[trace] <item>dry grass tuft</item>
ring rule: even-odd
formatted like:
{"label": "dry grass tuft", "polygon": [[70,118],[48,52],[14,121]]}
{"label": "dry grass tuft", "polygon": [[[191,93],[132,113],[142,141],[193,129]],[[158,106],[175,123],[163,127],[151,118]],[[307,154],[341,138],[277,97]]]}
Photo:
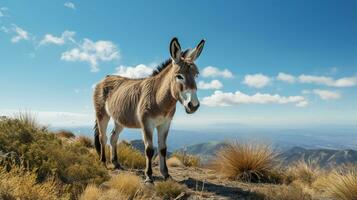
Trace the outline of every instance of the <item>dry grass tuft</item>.
{"label": "dry grass tuft", "polygon": [[127,173],[121,173],[114,177],[105,184],[105,188],[101,189],[94,185],[89,185],[84,191],[79,198],[81,200],[115,200],[119,199],[128,200],[137,200],[150,199],[152,196],[152,192],[146,189],[141,183],[141,178],[133,174]]}
{"label": "dry grass tuft", "polygon": [[139,150],[135,149],[129,144],[121,142],[122,143],[119,143],[117,147],[118,157],[120,164],[124,166],[125,168],[136,169],[144,169],[146,165],[146,162],[145,157]]}
{"label": "dry grass tuft", "polygon": [[129,200],[134,199],[120,193],[120,191],[118,191],[115,189],[109,189],[104,191],[98,188],[97,186],[93,185],[89,185],[84,191],[79,198],[79,200],[119,200],[117,199],[124,200]]}
{"label": "dry grass tuft", "polygon": [[138,176],[128,173],[121,173],[109,180],[108,184],[110,187],[111,188],[116,190],[121,194],[128,197],[132,198],[140,194],[141,190],[141,180]]}
{"label": "dry grass tuft", "polygon": [[9,172],[4,168],[0,167],[0,199],[8,200],[17,199],[35,200],[40,199],[56,200],[57,199],[67,199],[70,194],[62,194],[62,198],[59,194],[59,187],[56,182],[52,181],[48,181],[40,183],[37,183],[36,178],[36,174],[32,172],[13,166],[13,168]]}
{"label": "dry grass tuft", "polygon": [[68,139],[75,138],[75,134],[69,131],[65,130],[60,130],[56,132],[55,135],[60,138],[66,138]]}
{"label": "dry grass tuft", "polygon": [[318,178],[313,185],[315,187],[321,191],[328,197],[338,200],[352,200],[357,199],[357,167],[356,165],[352,168],[347,170],[341,171],[333,171],[331,172],[326,176]]}
{"label": "dry grass tuft", "polygon": [[155,189],[156,195],[163,198],[164,199],[174,199],[181,194],[181,193],[186,191],[186,188],[178,183],[172,180],[167,180],[169,181],[163,181],[155,183]]}
{"label": "dry grass tuft", "polygon": [[41,126],[38,123],[36,118],[34,114],[29,111],[20,111],[19,113],[15,115],[15,118],[20,121],[19,122],[35,129],[37,129]]}
{"label": "dry grass tuft", "polygon": [[88,148],[94,148],[93,140],[90,138],[86,136],[78,136],[80,137],[76,138],[76,141],[80,144]]}
{"label": "dry grass tuft", "polygon": [[238,180],[256,182],[266,182],[277,181],[279,178],[279,174],[277,173],[277,169],[279,165],[279,162],[277,158],[278,154],[274,152],[270,145],[263,144],[259,143],[244,143],[232,142],[225,147],[218,151],[215,158],[211,164],[214,169],[219,172],[226,177],[231,179]]}
{"label": "dry grass tuft", "polygon": [[97,200],[102,196],[102,192],[97,186],[93,185],[88,185],[81,195],[80,195],[79,199],[82,200]]}
{"label": "dry grass tuft", "polygon": [[306,184],[307,184],[311,185],[316,179],[318,177],[323,173],[322,169],[318,166],[316,162],[310,161],[306,162],[304,161],[298,161],[288,168],[286,172],[286,178],[288,183],[295,181],[300,181]]}
{"label": "dry grass tuft", "polygon": [[172,167],[181,167],[185,165],[181,162],[181,160],[176,157],[172,157],[168,159],[167,160],[167,166]]}
{"label": "dry grass tuft", "polygon": [[170,157],[175,157],[179,160],[180,160],[183,165],[187,167],[199,167],[201,165],[201,161],[199,157],[197,156],[191,155],[184,152],[176,152]]}

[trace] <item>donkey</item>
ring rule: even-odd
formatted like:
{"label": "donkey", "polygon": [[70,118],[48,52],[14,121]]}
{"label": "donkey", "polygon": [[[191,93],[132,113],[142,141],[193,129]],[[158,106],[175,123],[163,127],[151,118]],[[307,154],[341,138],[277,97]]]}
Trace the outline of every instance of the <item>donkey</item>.
{"label": "donkey", "polygon": [[153,141],[153,132],[156,127],[158,134],[158,145],[160,161],[160,171],[165,179],[170,177],[166,163],[166,155],[167,149],[166,142],[168,133],[172,119],[175,113],[177,100],[184,106],[186,113],[190,114],[195,112],[199,107],[199,101],[196,94],[197,88],[195,80],[199,73],[198,69],[194,62],[200,55],[204,46],[205,40],[201,40],[199,44],[193,49],[189,49],[182,52],[177,38],[173,38],[169,47],[171,58],[166,61],[157,68],[150,77],[138,79],[132,79],[114,75],[109,75],[96,85],[93,98],[96,116],[95,126],[94,128],[95,146],[102,162],[106,164],[105,149],[107,141],[106,131],[108,122],[112,118],[115,125],[110,138],[110,143],[112,148],[111,155],[113,165],[118,169],[122,169],[117,156],[117,143],[119,135],[124,127],[131,128],[141,128],[143,139],[145,146],[146,166],[145,173],[145,183],[153,183],[152,172],[152,159],[154,154]]}

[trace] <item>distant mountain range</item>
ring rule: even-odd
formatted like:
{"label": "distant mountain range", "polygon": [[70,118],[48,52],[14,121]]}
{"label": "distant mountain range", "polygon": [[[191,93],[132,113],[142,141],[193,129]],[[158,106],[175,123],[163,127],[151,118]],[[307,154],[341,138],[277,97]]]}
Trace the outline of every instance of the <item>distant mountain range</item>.
{"label": "distant mountain range", "polygon": [[357,151],[348,149],[344,150],[317,149],[307,149],[299,147],[295,147],[285,152],[282,155],[283,159],[286,164],[292,163],[296,161],[303,160],[307,162],[316,162],[320,167],[327,168],[338,165],[352,163],[357,163]]}
{"label": "distant mountain range", "polygon": [[[312,127],[295,129],[261,128],[251,128],[242,126],[238,129],[227,129],[216,128],[200,130],[182,130],[172,129],[168,135],[167,146],[170,151],[174,151],[183,147],[196,144],[205,143],[215,145],[214,141],[230,141],[234,140],[251,141],[249,140],[267,142],[272,144],[281,151],[286,151],[296,146],[308,149],[348,149],[357,150],[357,127]],[[139,129],[124,129],[123,133],[121,133],[119,139],[130,141],[143,138]],[[58,127],[52,129],[66,129],[72,131],[77,135],[86,135],[93,138],[93,132],[92,127]],[[157,135],[155,132],[154,137],[154,145],[157,146]],[[109,126],[108,132],[112,129]]]}
{"label": "distant mountain range", "polygon": [[[357,150],[343,150],[321,149],[308,149],[300,147],[293,147],[293,148],[283,151],[280,156],[282,159],[284,164],[286,165],[302,160],[309,162],[314,162],[321,167],[326,168],[333,166],[350,163],[357,163]],[[201,157],[205,161],[209,161],[214,155],[218,150],[227,145],[225,142],[211,142],[209,143],[204,143],[193,145],[188,146],[184,148],[179,149],[178,151],[183,151],[189,154],[197,155]]]}

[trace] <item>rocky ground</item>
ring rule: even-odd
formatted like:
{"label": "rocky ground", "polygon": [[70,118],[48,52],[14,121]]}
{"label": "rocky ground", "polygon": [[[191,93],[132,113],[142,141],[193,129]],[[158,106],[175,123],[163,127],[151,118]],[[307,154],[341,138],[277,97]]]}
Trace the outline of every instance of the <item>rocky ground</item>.
{"label": "rocky ground", "polygon": [[[217,175],[215,171],[208,169],[192,167],[169,167],[170,173],[173,179],[182,185],[187,186],[187,191],[176,198],[177,200],[180,199],[196,200],[197,199],[220,200],[249,200],[264,199],[263,196],[256,190],[266,187],[279,187],[273,184],[246,183],[235,181],[229,180]],[[154,179],[158,181],[162,180],[159,170],[158,166],[153,168]],[[143,171],[132,171],[130,172],[142,177],[142,180],[144,180],[144,176]],[[120,171],[111,171],[111,175],[113,176],[117,175]]]}

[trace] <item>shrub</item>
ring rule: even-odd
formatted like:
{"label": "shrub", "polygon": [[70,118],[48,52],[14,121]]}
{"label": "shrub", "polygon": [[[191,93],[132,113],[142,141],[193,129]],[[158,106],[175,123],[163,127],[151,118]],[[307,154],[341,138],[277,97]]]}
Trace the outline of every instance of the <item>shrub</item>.
{"label": "shrub", "polygon": [[333,199],[340,200],[348,200],[357,199],[357,166],[354,166],[354,167],[348,170],[341,171],[337,171],[337,170],[331,172],[326,176],[318,178],[314,184],[313,184],[316,188],[320,190],[329,197]]}
{"label": "shrub", "polygon": [[94,148],[94,145],[92,139],[88,138],[90,137],[84,136],[80,136],[76,138],[76,140],[77,142],[85,147],[90,148]]}
{"label": "shrub", "polygon": [[255,143],[244,143],[232,142],[227,145],[217,152],[215,157],[211,165],[215,170],[219,172],[226,177],[232,179],[246,181],[258,182],[275,181],[279,178],[277,170],[279,163],[277,158],[278,154],[272,150],[271,146],[265,144]]}
{"label": "shrub", "polygon": [[303,161],[298,161],[288,168],[286,174],[286,178],[288,183],[293,181],[297,180],[310,185],[311,184],[316,180],[316,178],[322,174],[322,170],[320,168],[317,164],[311,161],[307,162]]}
{"label": "shrub", "polygon": [[60,138],[66,138],[68,139],[75,138],[75,134],[69,131],[65,130],[60,130],[56,132],[55,131],[55,135],[59,137]]}
{"label": "shrub", "polygon": [[39,182],[43,182],[49,177],[56,177],[62,184],[66,185],[66,191],[70,191],[73,199],[88,183],[96,183],[98,184],[108,179],[107,170],[102,166],[97,157],[97,156],[90,152],[89,149],[81,145],[65,142],[59,139],[51,132],[45,128],[38,126],[34,121],[19,119],[6,119],[0,121],[0,150],[4,152],[13,152],[21,158],[23,167],[29,170],[36,170],[36,180]]}
{"label": "shrub", "polygon": [[61,194],[61,197],[59,192],[60,186],[52,179],[48,179],[50,180],[40,183],[36,183],[36,174],[30,171],[26,171],[23,169],[14,166],[10,171],[4,170],[6,169],[0,166],[0,199],[9,200],[21,199],[28,200],[46,199],[50,200],[63,199],[67,199],[69,194]]}
{"label": "shrub", "polygon": [[[135,149],[129,144],[122,142],[118,144],[117,149],[118,156],[119,162],[122,165],[126,168],[135,169],[144,169],[146,165],[146,161],[145,157],[139,150]],[[109,152],[111,151],[106,151]]]}
{"label": "shrub", "polygon": [[175,157],[179,159],[184,166],[189,167],[199,167],[201,163],[200,158],[197,156],[191,155],[184,152],[176,152],[170,157]]}
{"label": "shrub", "polygon": [[164,199],[173,199],[180,195],[180,194],[186,190],[186,188],[178,183],[172,180],[167,180],[169,181],[163,181],[155,183],[155,189],[156,195],[161,197]]}

